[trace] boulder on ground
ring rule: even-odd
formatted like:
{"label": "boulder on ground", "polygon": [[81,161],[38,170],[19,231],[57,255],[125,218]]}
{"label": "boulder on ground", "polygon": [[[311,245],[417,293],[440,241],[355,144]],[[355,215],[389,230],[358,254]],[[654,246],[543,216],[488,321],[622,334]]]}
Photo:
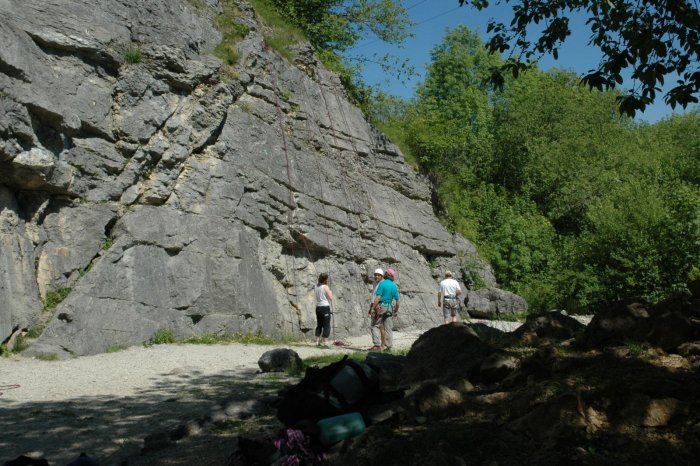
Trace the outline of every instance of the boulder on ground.
{"label": "boulder on ground", "polygon": [[481,364],[479,370],[480,378],[484,381],[488,383],[500,382],[516,370],[520,365],[520,360],[516,357],[506,353],[496,352],[484,359]]}
{"label": "boulder on ground", "polygon": [[597,313],[587,327],[581,341],[584,346],[590,348],[595,347],[623,345],[632,342],[646,343],[660,348],[666,351],[674,351],[684,343],[700,340],[700,325],[693,317],[696,311],[693,300],[683,295],[677,295],[669,298],[653,306],[640,299],[620,301]]}
{"label": "boulder on ground", "polygon": [[403,383],[410,384],[430,379],[451,380],[466,378],[467,379],[475,375],[483,359],[484,359],[495,351],[493,347],[482,341],[475,331],[465,324],[461,323],[453,323],[436,327],[424,333],[415,341],[407,355],[401,379]]}
{"label": "boulder on ground", "polygon": [[640,299],[631,299],[617,302],[596,314],[587,327],[582,341],[586,347],[613,346],[637,340],[636,336],[643,329],[648,329],[650,317],[649,310],[649,304]]}
{"label": "boulder on ground", "polygon": [[556,311],[541,315],[528,315],[525,323],[512,332],[512,336],[521,341],[525,341],[530,342],[537,339],[546,339],[567,340],[575,337],[585,330],[586,326],[575,319],[559,311]]}
{"label": "boulder on ground", "polygon": [[463,411],[460,407],[463,401],[463,396],[461,392],[440,384],[431,381],[427,381],[416,388],[406,399],[414,409],[416,414],[419,415],[444,418],[458,415]]}
{"label": "boulder on ground", "polygon": [[406,360],[405,356],[394,355],[389,353],[371,352],[367,356],[365,362],[377,370],[379,378],[379,387],[381,391],[388,392],[400,388],[400,377]]}
{"label": "boulder on ground", "polygon": [[265,352],[258,361],[258,364],[262,372],[281,372],[298,367],[302,364],[300,356],[293,350],[286,348],[278,348]]}
{"label": "boulder on ground", "polygon": [[512,314],[518,312],[524,312],[528,310],[527,302],[521,297],[513,293],[503,290],[495,288],[484,288],[474,291],[467,291],[464,303],[466,309],[470,316],[477,318],[494,319],[500,314]]}
{"label": "boulder on ground", "polygon": [[484,341],[495,346],[499,346],[509,344],[512,339],[512,332],[508,332],[487,324],[481,323],[468,323],[469,327]]}

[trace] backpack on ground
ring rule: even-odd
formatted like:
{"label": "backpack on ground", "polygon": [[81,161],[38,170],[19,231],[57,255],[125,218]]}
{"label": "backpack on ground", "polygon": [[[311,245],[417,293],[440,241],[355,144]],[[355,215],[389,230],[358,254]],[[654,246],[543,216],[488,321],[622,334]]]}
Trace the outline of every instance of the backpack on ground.
{"label": "backpack on ground", "polygon": [[302,421],[308,421],[315,422],[321,419],[356,411],[362,412],[378,395],[378,375],[376,370],[370,365],[350,359],[346,355],[343,359],[322,368],[314,367],[307,368],[303,380],[296,385],[282,391],[277,404],[277,418],[288,427],[293,426]]}

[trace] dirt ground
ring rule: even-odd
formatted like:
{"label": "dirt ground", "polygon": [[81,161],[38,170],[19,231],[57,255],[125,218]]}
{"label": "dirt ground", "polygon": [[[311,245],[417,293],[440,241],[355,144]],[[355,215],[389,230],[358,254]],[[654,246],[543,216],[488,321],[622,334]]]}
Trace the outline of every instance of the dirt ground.
{"label": "dirt ground", "polygon": [[[235,446],[235,432],[241,430],[243,422],[227,422],[221,412],[251,400],[274,395],[288,381],[278,374],[262,374],[256,362],[263,353],[278,346],[229,344],[225,345],[158,345],[150,347],[133,347],[123,351],[82,357],[63,361],[48,361],[17,356],[0,360],[0,464],[21,455],[47,459],[53,465],[63,466],[83,452],[99,460],[101,466],[125,464],[220,464]],[[368,348],[371,343],[368,335],[349,339],[352,348],[334,346],[319,348],[312,343],[291,346],[301,357],[352,354],[358,348]],[[198,421],[209,428],[196,429],[176,442],[163,442],[157,436]],[[408,349],[420,332],[401,332],[396,335],[396,349]],[[246,425],[264,427],[277,422],[271,412],[260,414]],[[151,453],[140,456],[148,436],[154,436]],[[215,425],[207,419],[217,415],[225,421]]]}

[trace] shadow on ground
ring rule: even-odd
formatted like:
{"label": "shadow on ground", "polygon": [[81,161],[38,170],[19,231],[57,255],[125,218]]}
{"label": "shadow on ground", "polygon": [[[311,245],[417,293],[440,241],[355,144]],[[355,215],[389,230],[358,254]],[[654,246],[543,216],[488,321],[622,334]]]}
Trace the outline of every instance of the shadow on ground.
{"label": "shadow on ground", "polygon": [[[232,447],[227,447],[232,441],[231,431],[236,429],[236,422],[225,420],[227,407],[229,411],[238,403],[275,394],[286,380],[278,375],[257,373],[253,368],[203,376],[198,370],[179,370],[157,375],[155,385],[141,391],[135,396],[117,398],[104,396],[82,397],[60,402],[9,402],[0,397],[0,441],[1,463],[23,454],[46,458],[52,466],[63,466],[83,452],[97,459],[101,466],[124,464],[158,464],[155,459],[142,463],[137,457],[144,446],[144,437],[155,434],[169,434],[190,422],[190,427],[199,424],[212,425],[212,414],[218,422],[222,434],[228,429],[228,435],[218,435],[216,429],[208,429],[197,443],[213,441],[220,445],[222,452],[230,451]],[[265,413],[259,413],[262,423],[271,421],[264,418]],[[224,455],[219,460],[217,464],[223,464]],[[207,464],[202,461],[189,464]],[[159,446],[155,441],[156,454]],[[173,447],[163,443],[162,447]]]}

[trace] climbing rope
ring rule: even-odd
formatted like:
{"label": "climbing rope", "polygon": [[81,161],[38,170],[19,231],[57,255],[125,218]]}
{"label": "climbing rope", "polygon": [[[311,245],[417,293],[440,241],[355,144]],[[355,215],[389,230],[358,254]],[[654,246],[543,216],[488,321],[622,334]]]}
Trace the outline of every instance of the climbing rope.
{"label": "climbing rope", "polygon": [[[287,214],[287,221],[288,229],[292,238],[290,245],[291,249],[292,271],[291,275],[295,292],[293,306],[296,310],[298,321],[300,311],[299,298],[295,259],[296,255],[295,248],[295,239],[291,233],[292,225],[293,213],[297,206],[294,196],[292,186],[290,161],[286,136],[284,116],[279,102],[278,89],[275,74],[273,70],[271,55],[272,55],[268,44],[264,42],[264,49],[268,74],[272,80],[274,98],[277,111],[283,150],[285,158],[285,162],[287,178],[287,185],[289,196],[289,210]],[[290,323],[294,333],[294,319],[292,316]],[[290,276],[289,269],[287,275]]]}
{"label": "climbing rope", "polygon": [[[362,193],[367,201],[365,203],[369,210],[369,216],[377,223],[377,227],[380,235],[388,239],[388,236],[382,232],[382,222],[377,215],[374,209],[372,198],[370,197],[367,185],[366,178],[361,176],[360,179],[360,185]],[[342,104],[339,100],[337,96],[334,95],[345,127],[348,128],[349,126],[348,120]],[[323,89],[321,88],[324,103],[331,126],[331,130],[336,131],[332,127],[332,121],[327,101],[323,92]],[[388,242],[384,240],[385,256],[385,260],[395,257],[393,250],[391,255],[389,252]],[[347,134],[354,153],[358,154],[359,152],[354,141],[354,137],[348,133]],[[336,148],[338,146],[336,140]],[[393,262],[392,265],[396,266]]]}
{"label": "climbing rope", "polygon": [[[294,198],[291,171],[291,165],[286,135],[285,117],[281,107],[279,95],[279,87],[272,62],[269,57],[271,53],[269,46],[265,44],[265,51],[268,56],[267,64],[268,72],[272,81],[273,91],[282,140],[282,147],[285,157],[289,195],[290,210],[287,217],[288,228],[292,237],[292,272],[295,289],[298,289],[296,273],[294,245],[297,239],[293,235],[294,211],[298,206]],[[385,261],[395,260],[398,256],[395,250],[391,252],[389,237],[385,234],[382,222],[377,215],[364,177],[360,177],[361,193],[364,197],[369,211],[369,217],[377,223],[377,230],[384,240],[382,241],[385,251]],[[328,102],[320,79],[316,78],[325,109],[329,127],[333,140],[333,147],[337,151],[339,164],[343,165],[343,157],[338,143],[336,126],[332,118]],[[327,214],[323,181],[319,179],[319,184],[325,227],[326,245],[327,251],[332,251],[330,243],[328,222],[330,218]],[[341,182],[341,188],[350,206],[349,218],[353,218],[355,212],[360,212],[356,207],[354,197],[349,195],[345,184]],[[302,242],[311,266],[317,268],[312,255],[304,234],[299,231],[298,235]],[[344,126],[349,129],[348,119],[342,103],[335,95]],[[354,154],[359,154],[352,134],[346,133]],[[393,218],[398,229],[398,220],[396,216],[396,200],[391,196]],[[351,234],[350,245],[354,257],[358,257],[354,239]],[[333,305],[331,317],[333,335],[335,339],[335,320],[334,315],[336,311]],[[302,80],[302,90],[308,102],[306,82]],[[297,291],[295,307],[300,313],[299,298]],[[317,173],[321,173],[320,166],[318,160],[314,159],[317,169]],[[361,231],[362,223],[357,219],[357,230]],[[306,122],[307,133],[311,134],[307,117]],[[398,269],[397,263],[392,261],[391,265]],[[351,294],[355,295],[354,287],[350,287]],[[355,302],[359,302],[357,296],[353,296]],[[361,312],[363,319],[366,319],[365,313]],[[321,122],[317,121],[318,126],[322,127]],[[312,115],[310,111],[306,113]]]}
{"label": "climbing rope", "polygon": [[[275,100],[275,104],[280,124],[280,129],[283,141],[283,150],[285,154],[288,182],[288,186],[290,193],[290,204],[294,210],[298,206],[293,198],[289,152],[286,137],[286,130],[284,120],[284,113],[282,110],[278,93],[279,87],[276,74],[269,58],[270,52],[269,48],[267,44],[265,49],[268,56],[268,69],[274,90]],[[326,209],[325,195],[323,189],[323,183],[322,180],[319,184],[321,192],[321,198],[320,202],[322,207],[325,226],[326,247],[329,252],[332,251],[330,244],[328,220],[328,216]],[[288,228],[292,237],[292,273],[294,277],[295,290],[298,290],[296,272],[296,267],[294,263],[295,252],[294,251],[294,245],[297,239],[293,236],[294,224],[294,217],[290,210],[288,217]],[[305,236],[301,231],[298,235],[304,247],[309,263],[317,276],[316,261],[312,254]],[[335,325],[333,316],[335,309],[332,301],[331,316],[333,338],[335,338]],[[296,306],[298,313],[300,310],[298,293],[297,291],[296,302]],[[330,276],[328,261],[326,261],[326,267],[328,275]],[[306,93],[305,83],[302,83],[304,91]],[[307,120],[306,122],[307,130],[310,133]],[[321,169],[316,161],[317,169]],[[299,313],[298,317],[300,320],[301,316]]]}
{"label": "climbing rope", "polygon": [[[326,241],[326,248],[330,253],[331,249],[329,233],[329,217],[326,209],[326,205],[323,180],[319,175],[318,180],[321,197],[320,203],[323,211],[324,225]],[[336,321],[335,317],[336,311],[334,300],[331,300],[331,320],[332,340],[337,344],[335,325]],[[304,95],[304,102],[309,102],[306,80],[304,78],[301,82],[302,91]],[[321,174],[321,165],[317,159],[312,155],[317,174]],[[308,136],[312,133],[309,124],[309,119],[305,118],[305,124]],[[354,247],[354,243],[351,237],[351,247],[353,250],[353,254],[356,255]],[[330,271],[328,267],[328,261],[326,261],[328,275],[330,281]],[[354,294],[351,286],[350,291]],[[310,116],[310,112],[306,112]],[[346,198],[348,197],[346,192]]]}
{"label": "climbing rope", "polygon": [[[319,88],[326,112],[329,127],[334,143],[333,147],[336,149],[339,162],[342,166],[342,161],[343,159],[337,139],[336,133],[325,93],[319,78]],[[353,197],[348,195],[345,184],[341,185],[346,198],[350,202],[352,211],[356,213],[360,210],[356,208],[353,201]],[[370,209],[371,218],[375,217],[372,210],[372,205],[364,185],[364,178],[361,177],[361,184]],[[366,321],[368,317],[364,311],[364,306],[360,306],[360,311],[363,321],[363,325],[367,325]],[[354,257],[358,257],[355,248],[352,236],[350,242]],[[357,227],[358,231],[362,231],[362,223],[358,220]],[[353,151],[357,154],[357,150],[351,138],[351,143],[353,147]],[[367,274],[367,270],[360,273]],[[356,298],[355,302],[360,302]],[[347,120],[345,120],[346,125],[347,127]],[[388,254],[388,250],[384,252]],[[319,127],[321,126],[319,121]]]}
{"label": "climbing rope", "polygon": [[6,385],[0,385],[0,396],[2,396],[3,395],[5,391],[10,390],[21,388],[19,384],[8,384]]}
{"label": "climbing rope", "polygon": [[[327,251],[332,251],[330,242],[329,229],[329,217],[326,208],[326,204],[323,179],[319,176],[317,181],[319,186],[320,194],[320,200],[318,201],[321,205],[323,213],[324,227],[324,231]],[[306,88],[306,80],[302,80],[301,85],[304,96],[304,102],[308,102],[308,94]],[[316,168],[316,173],[321,174],[321,167],[316,157],[311,157]],[[307,136],[311,134],[311,130],[309,126],[309,118],[304,118],[307,132]],[[326,261],[326,271],[330,276],[330,271],[328,265],[328,261]],[[309,112],[306,114],[310,116]]]}

